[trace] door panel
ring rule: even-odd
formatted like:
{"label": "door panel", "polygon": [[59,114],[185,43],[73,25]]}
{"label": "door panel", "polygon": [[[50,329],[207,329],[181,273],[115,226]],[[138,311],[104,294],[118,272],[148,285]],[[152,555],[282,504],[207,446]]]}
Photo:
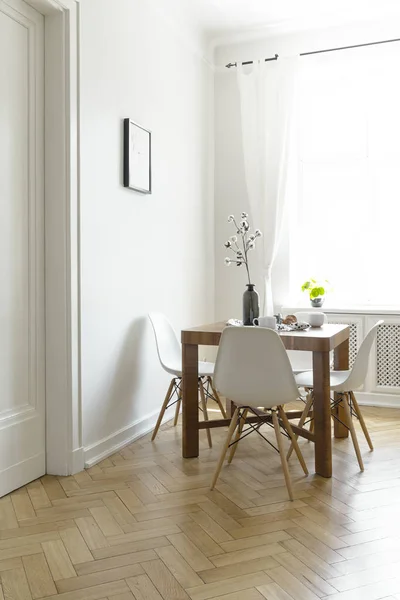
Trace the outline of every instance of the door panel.
{"label": "door panel", "polygon": [[0,1],[0,72],[1,92],[0,115],[0,374],[0,496],[45,473],[45,430],[44,295],[44,201],[43,178],[44,163],[43,150],[44,25],[42,16],[23,2]]}

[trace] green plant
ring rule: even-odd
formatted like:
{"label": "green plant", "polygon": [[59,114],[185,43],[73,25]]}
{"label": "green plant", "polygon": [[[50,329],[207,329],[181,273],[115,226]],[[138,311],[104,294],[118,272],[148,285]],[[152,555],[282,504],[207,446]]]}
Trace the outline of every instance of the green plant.
{"label": "green plant", "polygon": [[307,291],[311,300],[320,297],[324,296],[329,291],[327,286],[329,286],[329,281],[327,280],[322,281],[318,281],[314,279],[308,279],[301,287],[303,292]]}

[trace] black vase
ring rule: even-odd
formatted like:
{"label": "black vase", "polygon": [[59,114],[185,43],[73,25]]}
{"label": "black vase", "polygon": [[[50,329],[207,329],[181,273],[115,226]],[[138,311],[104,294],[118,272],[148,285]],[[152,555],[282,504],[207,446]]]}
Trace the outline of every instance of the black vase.
{"label": "black vase", "polygon": [[247,284],[247,289],[243,295],[243,325],[248,326],[253,326],[253,319],[258,318],[259,316],[259,295],[255,288],[254,284]]}

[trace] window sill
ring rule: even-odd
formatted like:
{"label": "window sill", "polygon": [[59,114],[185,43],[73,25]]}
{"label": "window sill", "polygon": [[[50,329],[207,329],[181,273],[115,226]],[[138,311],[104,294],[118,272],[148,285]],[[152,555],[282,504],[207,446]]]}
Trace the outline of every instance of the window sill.
{"label": "window sill", "polygon": [[294,312],[322,312],[330,314],[354,314],[377,315],[400,315],[400,306],[378,306],[374,305],[346,306],[334,306],[324,305],[320,308],[314,308],[309,305],[299,305],[295,306],[282,306],[280,310],[281,314],[290,314]]}

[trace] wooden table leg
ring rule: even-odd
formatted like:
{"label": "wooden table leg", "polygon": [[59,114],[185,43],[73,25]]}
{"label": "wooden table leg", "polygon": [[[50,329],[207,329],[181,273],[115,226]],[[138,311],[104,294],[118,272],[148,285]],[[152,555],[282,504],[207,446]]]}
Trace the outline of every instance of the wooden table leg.
{"label": "wooden table leg", "polygon": [[185,459],[199,456],[199,430],[198,426],[199,422],[198,399],[198,345],[186,344],[182,344],[183,393],[182,402],[182,455]]}
{"label": "wooden table leg", "polygon": [[232,402],[231,400],[227,399],[226,400],[226,412],[227,418],[232,418],[233,415],[235,411],[236,407]]}
{"label": "wooden table leg", "polygon": [[315,470],[317,474],[328,478],[332,476],[332,450],[331,427],[330,392],[330,375],[329,352],[313,352],[313,370],[314,392],[314,422],[315,444]]}
{"label": "wooden table leg", "polygon": [[[349,370],[349,338],[335,349],[334,354],[334,370]],[[349,435],[349,431],[343,423],[347,423],[347,414],[344,409],[342,404],[340,404],[334,409],[336,415],[341,422],[341,423],[334,418],[334,434],[336,438],[347,438]],[[336,401],[338,398],[337,393],[334,396]]]}

